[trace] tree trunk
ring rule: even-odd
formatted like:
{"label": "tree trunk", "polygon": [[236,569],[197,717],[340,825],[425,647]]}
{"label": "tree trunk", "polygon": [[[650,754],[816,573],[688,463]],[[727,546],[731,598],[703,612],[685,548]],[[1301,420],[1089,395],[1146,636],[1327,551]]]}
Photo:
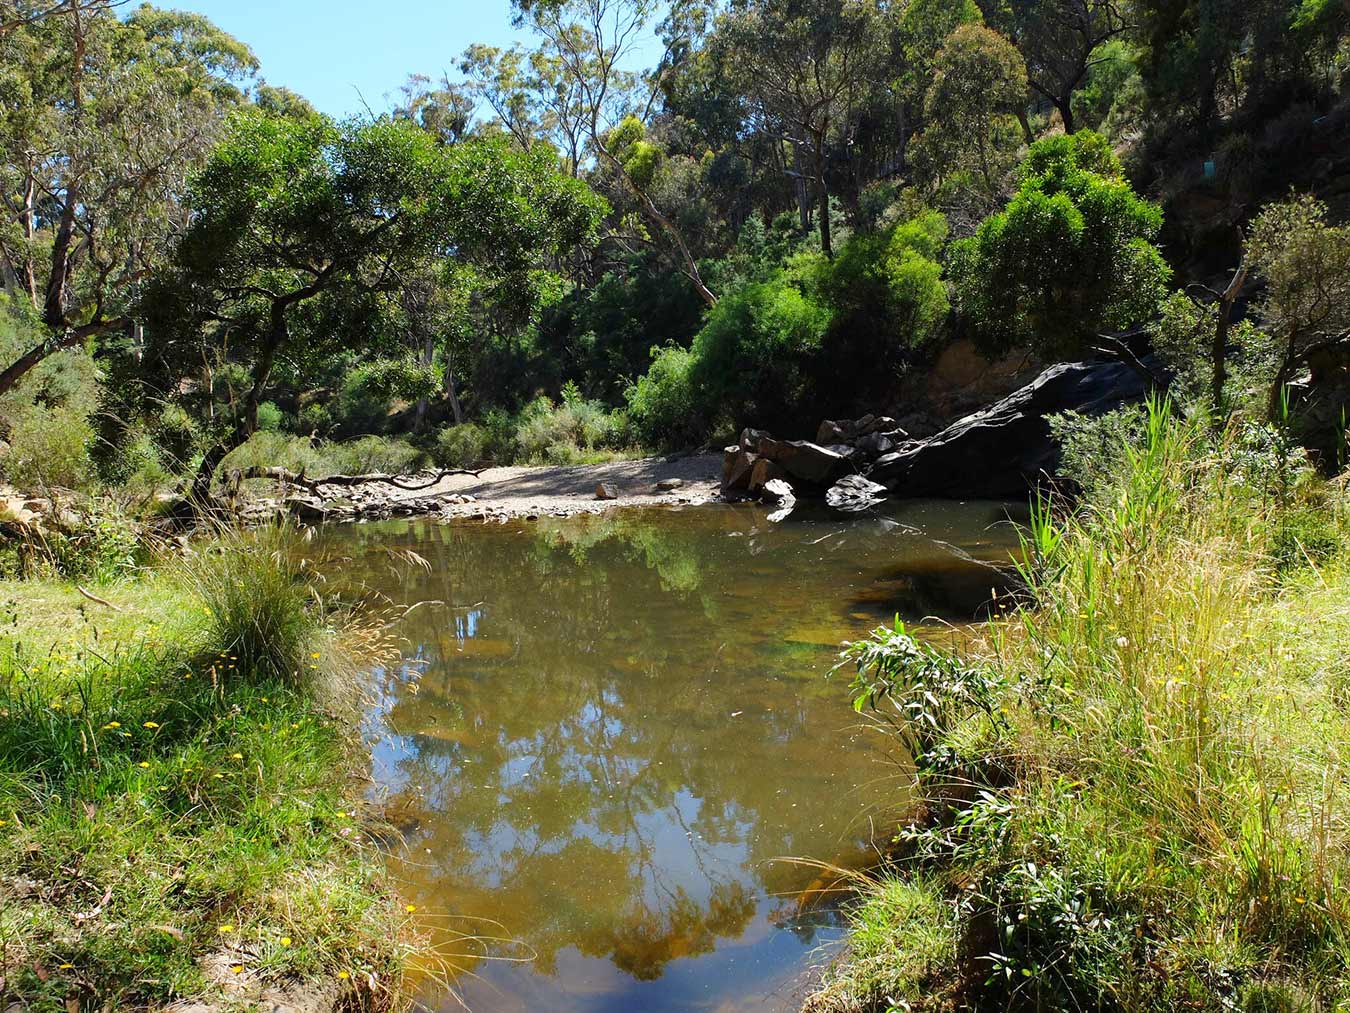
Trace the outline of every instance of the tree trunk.
{"label": "tree trunk", "polygon": [[599,140],[599,132],[593,130],[592,134],[596,141],[598,151],[621,176],[642,205],[647,214],[664,230],[676,245],[683,263],[683,272],[694,286],[701,299],[710,307],[716,305],[717,297],[704,283],[696,262],[678,227],[658,209],[648,193],[634,181],[622,164]]}
{"label": "tree trunk", "polygon": [[457,393],[454,373],[447,355],[447,362],[443,389],[450,402],[455,425],[463,424],[464,418],[462,407]]}
{"label": "tree trunk", "polygon": [[246,394],[236,418],[227,434],[206,452],[194,477],[187,496],[191,509],[200,510],[212,501],[211,489],[216,470],[227,455],[247,441],[256,430],[258,406],[274,365],[276,353],[286,337],[285,307],[274,305],[268,341],[253,373],[253,382]]}
{"label": "tree trunk", "polygon": [[794,166],[794,190],[798,206],[800,227],[803,234],[811,229],[811,201],[808,194],[807,185],[807,175],[802,160],[800,143],[792,142]]}
{"label": "tree trunk", "polygon": [[815,163],[818,201],[819,229],[822,251],[826,257],[832,259],[833,255],[832,247],[829,197],[826,179],[824,147],[824,131],[815,135]]}
{"label": "tree trunk", "polygon": [[1055,105],[1060,114],[1065,134],[1072,135],[1075,131],[1075,124],[1072,109],[1072,93],[1054,99]]}
{"label": "tree trunk", "polygon": [[[419,433],[423,432],[428,406],[428,400],[425,396],[416,401],[414,420],[414,432]],[[421,353],[420,364],[427,367],[432,366],[434,350],[433,339],[429,336],[425,341]]]}
{"label": "tree trunk", "polygon": [[1019,107],[1016,114],[1023,133],[1025,143],[1029,146],[1034,142],[1035,138],[1029,122],[1026,107]]}
{"label": "tree trunk", "polygon": [[1218,315],[1210,349],[1211,367],[1211,397],[1216,414],[1221,414],[1224,400],[1224,388],[1227,380],[1226,357],[1228,338],[1230,331],[1234,306],[1245,284],[1249,268],[1245,256],[1221,297]]}

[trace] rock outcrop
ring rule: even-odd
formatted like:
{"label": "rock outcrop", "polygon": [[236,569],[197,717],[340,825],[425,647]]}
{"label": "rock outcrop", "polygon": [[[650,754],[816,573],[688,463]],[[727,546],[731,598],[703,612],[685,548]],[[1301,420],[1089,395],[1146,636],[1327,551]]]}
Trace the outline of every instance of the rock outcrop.
{"label": "rock outcrop", "polygon": [[1145,380],[1127,365],[1111,361],[1066,363],[1049,367],[1025,387],[923,439],[912,439],[894,419],[869,415],[857,420],[827,420],[820,424],[815,442],[777,440],[761,430],[745,429],[736,445],[725,449],[723,495],[730,497],[769,499],[763,491],[770,482],[787,480],[799,496],[823,496],[829,505],[847,512],[868,509],[888,496],[954,498],[1016,498],[1055,473],[1060,453],[1051,435],[1047,416],[1071,410],[1095,416],[1145,397]]}
{"label": "rock outcrop", "polygon": [[1050,415],[1071,410],[1093,417],[1145,397],[1144,378],[1125,364],[1113,362],[1057,364],[1045,370],[1033,382],[979,412],[966,416],[927,440],[913,442],[875,460],[866,476],[904,497],[981,498],[1022,497],[1036,484],[1054,475],[1059,459],[1059,449],[1052,438],[1048,421]]}

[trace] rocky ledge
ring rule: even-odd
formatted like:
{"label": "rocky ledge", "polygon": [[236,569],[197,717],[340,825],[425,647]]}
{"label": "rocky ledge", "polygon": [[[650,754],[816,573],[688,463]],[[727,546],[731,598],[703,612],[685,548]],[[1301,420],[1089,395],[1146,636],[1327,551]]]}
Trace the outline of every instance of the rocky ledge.
{"label": "rocky ledge", "polygon": [[796,497],[822,497],[834,508],[852,511],[865,509],[888,497],[981,498],[1018,498],[1055,474],[1060,451],[1052,437],[1048,416],[1072,410],[1092,417],[1143,399],[1148,389],[1141,374],[1122,362],[1067,362],[1048,368],[1028,384],[986,408],[964,417],[925,439],[914,439],[892,418],[868,415],[856,420],[821,422],[814,441],[776,439],[767,432],[747,428],[724,454],[722,490],[725,497],[781,501],[783,482]]}

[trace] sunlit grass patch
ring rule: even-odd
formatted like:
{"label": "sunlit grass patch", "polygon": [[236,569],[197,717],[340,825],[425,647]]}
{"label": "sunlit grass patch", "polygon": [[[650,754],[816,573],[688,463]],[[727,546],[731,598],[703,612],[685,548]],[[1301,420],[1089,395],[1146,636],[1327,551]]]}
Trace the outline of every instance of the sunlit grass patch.
{"label": "sunlit grass patch", "polygon": [[[360,645],[349,644],[342,615],[321,605],[300,573],[281,566],[279,535],[270,543],[219,543],[201,550],[212,560],[107,590],[107,600],[123,612],[89,602],[65,586],[36,582],[11,585],[11,633],[0,656],[0,971],[9,992],[36,1010],[62,1010],[70,997],[119,1009],[155,1008],[175,998],[219,994],[221,975],[239,974],[258,987],[286,988],[338,983],[388,1002],[398,979],[406,918],[384,882],[382,861],[364,830],[350,697],[323,695],[318,675],[330,656],[386,645],[374,625],[358,626]],[[201,592],[186,575],[207,570],[230,589],[223,603]]]}

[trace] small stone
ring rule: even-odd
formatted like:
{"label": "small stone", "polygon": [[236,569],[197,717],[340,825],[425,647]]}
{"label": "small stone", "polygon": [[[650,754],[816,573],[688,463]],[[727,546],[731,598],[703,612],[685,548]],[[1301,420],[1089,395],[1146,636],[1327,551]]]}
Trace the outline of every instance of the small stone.
{"label": "small stone", "polygon": [[615,500],[619,498],[620,494],[614,484],[601,482],[595,488],[595,499],[600,500]]}
{"label": "small stone", "polygon": [[668,478],[660,481],[656,484],[657,491],[668,492],[681,488],[685,482],[679,478]]}

